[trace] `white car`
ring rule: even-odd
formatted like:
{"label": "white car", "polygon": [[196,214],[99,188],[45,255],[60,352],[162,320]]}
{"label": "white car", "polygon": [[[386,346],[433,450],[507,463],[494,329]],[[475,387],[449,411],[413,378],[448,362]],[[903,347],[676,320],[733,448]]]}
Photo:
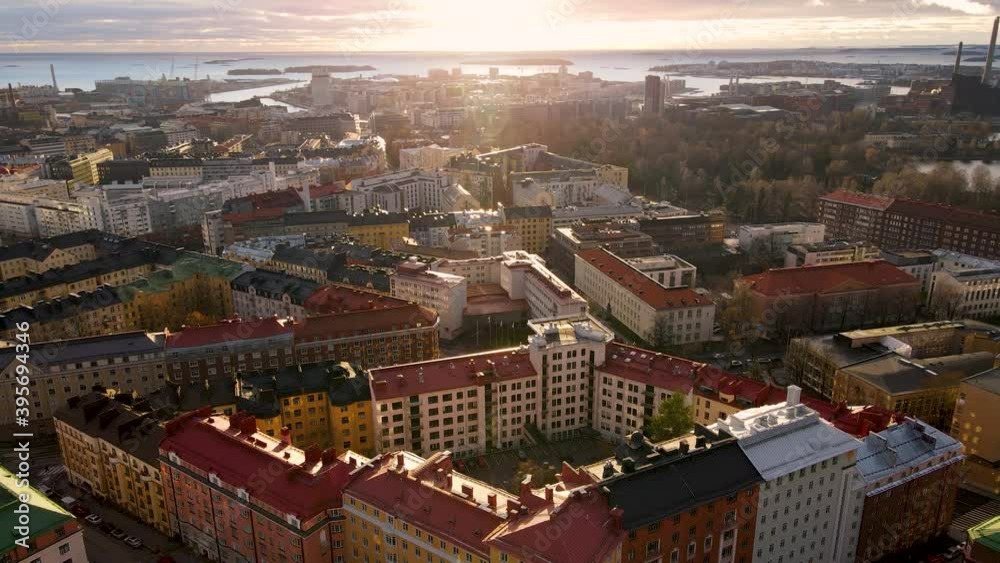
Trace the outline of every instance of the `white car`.
{"label": "white car", "polygon": [[142,546],[142,542],[139,538],[132,536],[128,536],[124,541],[128,546],[135,548],[139,548]]}
{"label": "white car", "polygon": [[85,517],[86,521],[94,525],[99,525],[103,522],[103,518],[101,516],[92,513]]}

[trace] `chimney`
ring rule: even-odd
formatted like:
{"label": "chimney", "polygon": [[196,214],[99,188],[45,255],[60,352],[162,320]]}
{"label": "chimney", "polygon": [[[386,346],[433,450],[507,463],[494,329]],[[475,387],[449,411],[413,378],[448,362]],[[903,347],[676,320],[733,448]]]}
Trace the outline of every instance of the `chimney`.
{"label": "chimney", "polygon": [[318,444],[311,444],[305,451],[305,464],[314,464],[320,461],[322,456],[322,452]]}
{"label": "chimney", "polygon": [[50,64],[50,70],[52,81],[52,85],[54,89],[58,92],[58,87],[55,74],[54,68],[54,64]]}
{"label": "chimney", "polygon": [[254,416],[250,415],[243,418],[240,422],[240,430],[241,434],[253,435],[257,431],[256,420]]}
{"label": "chimney", "polygon": [[616,530],[621,530],[623,525],[623,509],[619,507],[616,507],[610,510],[611,529]]}
{"label": "chimney", "polygon": [[795,385],[791,385],[787,387],[786,402],[786,406],[797,406],[801,401],[801,388]]}
{"label": "chimney", "polygon": [[520,493],[519,497],[524,503],[524,499],[531,496],[531,483],[532,477],[530,474],[526,474],[522,480],[520,484]]}
{"label": "chimney", "polygon": [[332,447],[322,451],[321,458],[323,465],[328,465],[332,464],[336,462],[337,456],[337,449]]}
{"label": "chimney", "polygon": [[962,53],[963,49],[963,44],[964,43],[960,42],[958,48],[955,65],[954,69],[953,74],[959,74],[960,70]]}
{"label": "chimney", "polygon": [[554,488],[551,486],[546,486],[545,489],[545,496],[546,502],[551,503],[549,504],[553,503],[554,492]]}
{"label": "chimney", "polygon": [[404,458],[405,460],[404,454],[401,452],[396,454],[396,470],[400,470],[404,468]]}
{"label": "chimney", "polygon": [[470,485],[463,484],[461,487],[461,491],[463,495],[471,499],[473,496],[473,487]]}
{"label": "chimney", "polygon": [[981,83],[988,84],[992,69],[992,65],[994,57],[994,51],[996,46],[998,27],[1000,24],[1000,17],[996,17],[994,22],[986,63],[984,68]]}
{"label": "chimney", "polygon": [[286,426],[281,428],[280,433],[281,442],[287,445],[291,445],[290,428]]}
{"label": "chimney", "polygon": [[242,427],[242,421],[246,416],[244,412],[238,411],[229,417],[230,429],[235,429],[239,431]]}
{"label": "chimney", "polygon": [[495,510],[497,507],[497,497],[495,493],[489,493],[487,496],[487,503],[490,508]]}

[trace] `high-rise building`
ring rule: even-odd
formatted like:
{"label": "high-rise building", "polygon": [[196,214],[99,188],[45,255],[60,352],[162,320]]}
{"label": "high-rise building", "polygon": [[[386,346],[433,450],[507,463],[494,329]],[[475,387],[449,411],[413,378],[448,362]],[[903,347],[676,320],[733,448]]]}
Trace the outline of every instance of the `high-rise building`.
{"label": "high-rise building", "polygon": [[647,114],[658,114],[662,112],[664,102],[663,95],[663,84],[661,78],[655,75],[647,75],[645,79],[644,102],[643,112]]}

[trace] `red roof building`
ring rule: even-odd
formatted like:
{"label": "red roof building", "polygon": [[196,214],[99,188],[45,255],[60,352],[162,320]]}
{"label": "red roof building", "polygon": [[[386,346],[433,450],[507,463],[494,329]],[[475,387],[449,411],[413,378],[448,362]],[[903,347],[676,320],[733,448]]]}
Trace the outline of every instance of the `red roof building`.
{"label": "red roof building", "polygon": [[921,289],[919,280],[890,264],[880,261],[871,261],[775,269],[759,274],[737,279],[736,287],[750,292],[752,318],[758,323],[760,334],[765,335],[835,332],[857,328],[911,322],[915,317]]}

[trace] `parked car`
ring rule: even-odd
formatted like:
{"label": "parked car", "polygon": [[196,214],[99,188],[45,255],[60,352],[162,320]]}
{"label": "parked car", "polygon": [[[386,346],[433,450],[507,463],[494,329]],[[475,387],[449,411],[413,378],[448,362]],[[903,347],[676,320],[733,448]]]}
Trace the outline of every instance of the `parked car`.
{"label": "parked car", "polygon": [[88,522],[94,525],[100,525],[103,521],[103,517],[93,513],[86,516],[85,519]]}
{"label": "parked car", "polygon": [[132,536],[128,536],[124,541],[128,546],[135,548],[139,548],[142,546],[142,542],[139,538]]}
{"label": "parked car", "polygon": [[56,493],[52,488],[48,486],[43,484],[37,488],[41,492],[46,496],[52,498]]}
{"label": "parked car", "polygon": [[720,360],[725,358],[725,354],[720,352],[715,352],[712,357],[716,360]]}
{"label": "parked car", "polygon": [[106,521],[99,524],[99,528],[102,532],[110,534],[116,527],[111,523]]}
{"label": "parked car", "polygon": [[121,540],[127,537],[126,532],[118,528],[114,528],[110,533],[113,538]]}
{"label": "parked car", "polygon": [[88,516],[90,512],[84,505],[80,504],[75,504],[70,507],[70,512],[74,515],[80,518],[84,518]]}
{"label": "parked car", "polygon": [[730,367],[733,368],[740,368],[744,365],[742,361],[738,360],[732,360],[730,363]]}
{"label": "parked car", "polygon": [[963,553],[965,544],[963,541],[963,543],[953,546],[946,550],[943,555],[945,556],[946,560],[950,561],[955,559]]}

